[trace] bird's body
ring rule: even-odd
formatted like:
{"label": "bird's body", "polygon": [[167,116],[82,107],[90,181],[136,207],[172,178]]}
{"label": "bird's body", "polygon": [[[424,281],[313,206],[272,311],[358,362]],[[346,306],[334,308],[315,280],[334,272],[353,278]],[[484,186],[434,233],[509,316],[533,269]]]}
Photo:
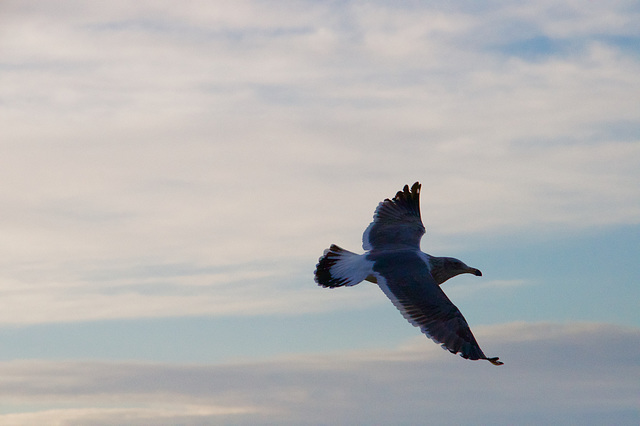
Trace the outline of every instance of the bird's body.
{"label": "bird's body", "polygon": [[378,205],[372,222],[363,234],[363,248],[367,251],[361,255],[345,250],[335,245],[326,250],[316,266],[315,281],[323,287],[353,286],[365,280],[376,283],[411,324],[420,328],[422,332],[444,348],[472,360],[485,359],[496,365],[502,364],[497,357],[489,358],[484,355],[464,318],[458,309],[448,298],[439,286],[450,278],[463,273],[469,273],[479,276],[483,275],[478,269],[472,268],[457,259],[448,257],[435,257],[420,251],[420,241],[425,232],[420,216],[419,200],[420,184],[416,182],[410,190],[407,185],[392,200],[386,199]]}

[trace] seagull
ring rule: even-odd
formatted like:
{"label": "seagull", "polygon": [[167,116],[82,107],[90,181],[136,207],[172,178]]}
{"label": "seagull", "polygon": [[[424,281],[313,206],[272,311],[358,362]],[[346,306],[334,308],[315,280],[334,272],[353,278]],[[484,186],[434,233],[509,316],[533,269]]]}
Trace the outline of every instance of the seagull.
{"label": "seagull", "polygon": [[319,286],[330,288],[355,285],[365,280],[377,284],[410,324],[420,328],[424,334],[450,352],[470,360],[486,360],[495,365],[504,365],[497,357],[487,357],[481,349],[462,314],[439,286],[454,276],[465,273],[482,276],[481,271],[451,257],[435,257],[421,251],[420,241],[425,232],[420,213],[419,200],[421,184],[417,182],[409,189],[408,184],[391,199],[386,199],[377,205],[372,222],[363,233],[363,254],[354,253],[333,244],[321,256],[315,270],[315,281]]}

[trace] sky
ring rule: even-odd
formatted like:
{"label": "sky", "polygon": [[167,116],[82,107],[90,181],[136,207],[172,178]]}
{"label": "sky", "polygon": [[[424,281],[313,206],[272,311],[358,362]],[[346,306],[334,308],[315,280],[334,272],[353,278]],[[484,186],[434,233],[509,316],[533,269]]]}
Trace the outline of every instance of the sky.
{"label": "sky", "polygon": [[[54,424],[202,425],[207,424],[497,424],[637,425],[640,421],[640,270],[640,5],[634,1],[435,2],[347,1],[6,1],[0,3],[0,343],[0,424]],[[465,316],[485,353],[506,362],[502,367],[462,359],[440,349],[406,321],[373,283],[328,290],[315,285],[312,274],[320,254],[332,243],[361,253],[362,236],[378,203],[414,181],[422,182],[423,251],[438,256],[453,256],[482,271],[483,277],[459,276],[442,287]]]}

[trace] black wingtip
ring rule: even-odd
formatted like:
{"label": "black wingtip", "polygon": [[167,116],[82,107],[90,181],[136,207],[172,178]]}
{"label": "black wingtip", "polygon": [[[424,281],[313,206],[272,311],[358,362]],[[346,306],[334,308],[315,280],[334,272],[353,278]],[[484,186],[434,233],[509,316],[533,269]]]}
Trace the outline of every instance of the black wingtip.
{"label": "black wingtip", "polygon": [[398,191],[394,197],[392,201],[393,203],[403,205],[407,208],[414,211],[414,213],[420,218],[420,212],[419,201],[421,185],[419,182],[415,182],[410,189],[408,185],[405,185],[402,191]]}
{"label": "black wingtip", "polygon": [[499,362],[499,357],[493,357],[491,358],[487,358],[488,361],[492,363],[492,364],[497,366],[504,365],[504,363],[500,361]]}
{"label": "black wingtip", "polygon": [[399,200],[397,199],[414,199],[419,197],[419,193],[422,185],[418,182],[416,182],[409,188],[408,184],[405,185],[402,191],[398,191],[393,199]]}

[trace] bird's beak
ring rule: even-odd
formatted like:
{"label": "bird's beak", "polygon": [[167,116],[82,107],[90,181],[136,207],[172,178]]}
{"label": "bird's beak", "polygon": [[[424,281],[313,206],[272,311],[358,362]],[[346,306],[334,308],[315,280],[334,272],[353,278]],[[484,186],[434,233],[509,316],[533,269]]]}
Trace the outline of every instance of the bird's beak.
{"label": "bird's beak", "polygon": [[471,273],[476,276],[482,276],[482,272],[479,270],[475,268],[471,268],[470,270],[470,274]]}

